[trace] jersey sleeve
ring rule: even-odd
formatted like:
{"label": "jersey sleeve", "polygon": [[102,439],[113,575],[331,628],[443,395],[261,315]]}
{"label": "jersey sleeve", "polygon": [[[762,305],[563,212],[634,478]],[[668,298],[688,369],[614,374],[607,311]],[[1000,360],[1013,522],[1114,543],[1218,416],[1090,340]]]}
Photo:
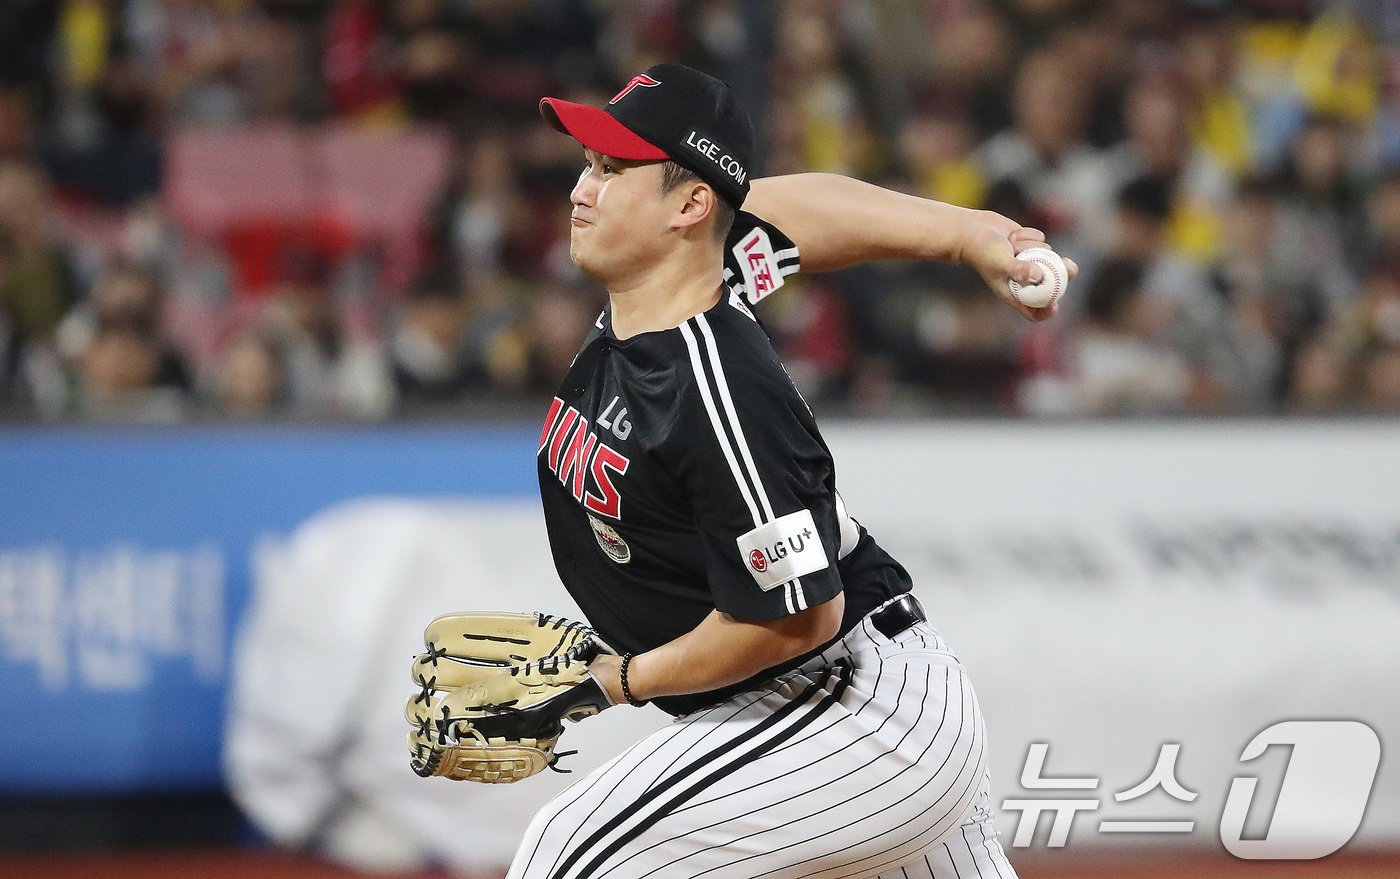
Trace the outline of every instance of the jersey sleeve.
{"label": "jersey sleeve", "polygon": [[713,323],[702,314],[681,326],[695,383],[682,391],[679,414],[668,445],[668,464],[688,500],[704,553],[704,565],[714,607],[739,619],[772,620],[829,601],[843,588],[836,564],[840,543],[832,461],[809,410],[773,353],[748,339],[717,336]]}
{"label": "jersey sleeve", "polygon": [[751,307],[783,286],[786,278],[800,271],[800,254],[795,244],[776,227],[747,212],[739,211],[726,241],[724,267],[724,282],[730,293],[738,296]]}

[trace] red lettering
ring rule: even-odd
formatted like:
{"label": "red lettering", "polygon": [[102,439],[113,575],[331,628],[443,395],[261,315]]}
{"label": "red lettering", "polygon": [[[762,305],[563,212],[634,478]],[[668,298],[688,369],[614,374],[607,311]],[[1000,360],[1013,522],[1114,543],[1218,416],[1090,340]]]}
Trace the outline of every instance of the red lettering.
{"label": "red lettering", "polygon": [[560,415],[565,403],[556,397],[551,405],[540,440],[539,454],[549,447],[548,466],[566,489],[589,510],[616,519],[620,518],[621,494],[613,481],[614,475],[624,475],[630,465],[629,459],[599,441],[598,435],[589,429],[587,421],[577,409],[570,407]]}
{"label": "red lettering", "polygon": [[578,420],[580,413],[571,406],[567,411],[550,447],[549,465],[552,472],[558,473],[560,451],[574,424]]}
{"label": "red lettering", "polygon": [[574,433],[573,439],[569,442],[556,472],[561,483],[567,487],[575,470],[582,471],[587,467],[585,448],[585,438],[589,445],[596,439],[593,434],[586,429],[586,422],[580,419],[578,428]]}
{"label": "red lettering", "polygon": [[549,437],[550,433],[556,422],[563,405],[563,401],[556,396],[552,401],[551,405],[544,423],[537,451],[537,455],[544,449]]}
{"label": "red lettering", "polygon": [[618,475],[624,475],[630,465],[630,460],[604,444],[599,445],[591,467],[591,475],[600,492],[600,496],[588,492],[582,501],[585,508],[593,512],[616,519],[620,519],[621,496],[607,471],[611,470]]}
{"label": "red lettering", "polygon": [[774,289],[773,280],[770,266],[764,254],[750,252],[748,256],[755,288],[754,292],[755,296],[760,296]]}
{"label": "red lettering", "polygon": [[574,472],[572,491],[575,501],[581,501],[583,497],[585,488],[585,478],[597,438],[596,434],[590,433],[585,446],[579,459],[577,468]]}

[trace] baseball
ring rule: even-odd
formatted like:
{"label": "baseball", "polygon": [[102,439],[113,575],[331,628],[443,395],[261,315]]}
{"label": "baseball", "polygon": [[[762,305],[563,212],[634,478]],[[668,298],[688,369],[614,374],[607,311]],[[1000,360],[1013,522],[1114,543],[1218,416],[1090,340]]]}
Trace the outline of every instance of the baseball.
{"label": "baseball", "polygon": [[1016,301],[1028,307],[1041,307],[1048,306],[1058,301],[1067,287],[1068,275],[1066,267],[1062,259],[1050,249],[1043,247],[1034,247],[1017,253],[1017,259],[1033,262],[1042,269],[1042,280],[1038,283],[1024,286],[1014,280],[1010,281],[1010,291]]}

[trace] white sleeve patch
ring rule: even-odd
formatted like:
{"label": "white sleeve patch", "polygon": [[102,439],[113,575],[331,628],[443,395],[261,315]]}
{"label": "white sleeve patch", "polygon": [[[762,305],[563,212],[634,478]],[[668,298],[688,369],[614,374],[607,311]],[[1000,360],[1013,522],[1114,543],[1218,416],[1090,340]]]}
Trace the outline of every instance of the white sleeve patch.
{"label": "white sleeve patch", "polygon": [[848,512],[841,496],[838,491],[834,492],[840,539],[840,544],[837,555],[838,559],[844,560],[855,548],[859,541],[859,530],[855,522]]}
{"label": "white sleeve patch", "polygon": [[804,509],[778,518],[738,537],[736,541],[742,561],[761,589],[767,591],[798,577],[827,568],[829,564],[827,556],[810,511]]}
{"label": "white sleeve patch", "polygon": [[740,266],[750,303],[755,304],[772,292],[783,286],[785,279],[778,267],[778,260],[767,232],[761,227],[756,227],[733,246],[732,251]]}

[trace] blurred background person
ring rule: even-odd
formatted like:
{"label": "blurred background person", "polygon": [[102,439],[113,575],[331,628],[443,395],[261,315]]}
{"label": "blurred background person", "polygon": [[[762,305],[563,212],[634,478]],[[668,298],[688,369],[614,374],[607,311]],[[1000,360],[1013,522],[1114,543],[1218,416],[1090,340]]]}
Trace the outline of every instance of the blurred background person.
{"label": "blurred background person", "polygon": [[470,319],[469,307],[454,278],[447,274],[439,273],[421,278],[407,295],[389,342],[389,355],[398,405],[406,411],[459,400],[470,391],[484,387],[487,380],[479,366],[471,362],[466,344],[466,332]]}
{"label": "blurred background person", "polygon": [[1012,91],[1012,125],[989,138],[978,150],[983,176],[993,183],[1009,179],[1029,197],[1030,215],[1022,221],[1040,228],[1068,254],[1082,249],[1086,225],[1095,206],[1093,195],[1100,168],[1093,150],[1086,139],[1092,95],[1076,71],[1059,55],[1046,48],[1027,55],[1017,71]]}
{"label": "blurred background person", "polygon": [[61,397],[61,369],[58,364],[55,335],[64,316],[80,296],[73,258],[57,237],[51,215],[51,192],[48,179],[37,165],[24,161],[0,160],[0,332],[5,336],[2,345],[5,354],[3,376],[7,396],[37,404],[42,410],[53,411],[55,399]]}
{"label": "blurred background person", "polygon": [[213,390],[215,414],[237,421],[270,420],[285,416],[287,401],[285,372],[277,346],[257,333],[248,333],[233,340],[225,349]]}
{"label": "blurred background person", "polygon": [[279,276],[263,308],[260,320],[263,332],[272,340],[285,367],[289,413],[302,418],[344,417],[358,419],[384,417],[393,406],[393,387],[383,346],[375,338],[357,333],[348,325],[332,289],[333,265],[325,258],[309,250],[293,249],[284,256]]}
{"label": "blurred background person", "polygon": [[96,421],[165,424],[177,423],[187,417],[189,400],[182,388],[161,383],[162,351],[158,340],[147,327],[130,321],[118,321],[98,325],[82,353],[79,365],[76,409],[82,416]]}
{"label": "blurred background person", "polygon": [[55,332],[59,351],[67,361],[79,361],[101,328],[111,326],[129,326],[156,340],[159,350],[156,383],[187,393],[193,390],[193,378],[184,357],[164,336],[164,295],[155,277],[134,263],[117,262],[105,267],[92,283],[86,300],[69,311]]}
{"label": "blurred background person", "polygon": [[1020,390],[1023,406],[1047,414],[1116,415],[1150,415],[1177,414],[1186,410],[1190,391],[1190,375],[1187,362],[1172,348],[1167,339],[1173,312],[1172,305],[1147,290],[1148,267],[1140,261],[1125,258],[1102,264],[1082,296],[1083,324],[1058,355],[1055,369],[1032,374]]}
{"label": "blurred background person", "polygon": [[[287,418],[387,418],[392,412],[531,399],[530,362],[552,345],[532,314],[566,306],[546,289],[577,284],[554,194],[577,175],[577,157],[530,125],[533,97],[551,90],[598,103],[626,72],[664,58],[700,64],[732,78],[755,109],[763,173],[835,169],[950,202],[1000,211],[1039,226],[1083,267],[1082,290],[1108,260],[1145,261],[1145,290],[1176,303],[1166,336],[1193,373],[1190,410],[1222,414],[1285,412],[1297,352],[1344,318],[1374,260],[1400,248],[1400,110],[1386,64],[1394,57],[1394,29],[1370,8],[1077,2],[843,4],[836,2],[526,3],[75,2],[7,4],[0,64],[0,317],[7,412],[63,418],[76,363],[52,336],[71,310],[91,315],[91,289],[110,264],[137,262],[164,292],[158,344],[184,359],[196,387],[213,387],[224,343],[252,322],[280,348]],[[1004,358],[954,365],[935,352],[969,327],[956,275],[911,276],[894,269],[807,280],[761,309],[809,395],[835,408],[942,412],[955,385],[958,411],[1017,412]],[[396,393],[418,394],[406,363],[430,323],[449,336],[446,297],[421,297],[413,282],[440,265],[458,279],[466,383],[401,408]],[[983,350],[1019,351],[1020,370],[1038,373],[1091,324],[1073,290],[1054,329],[993,321]],[[434,145],[419,160],[395,167],[390,143]]]}

